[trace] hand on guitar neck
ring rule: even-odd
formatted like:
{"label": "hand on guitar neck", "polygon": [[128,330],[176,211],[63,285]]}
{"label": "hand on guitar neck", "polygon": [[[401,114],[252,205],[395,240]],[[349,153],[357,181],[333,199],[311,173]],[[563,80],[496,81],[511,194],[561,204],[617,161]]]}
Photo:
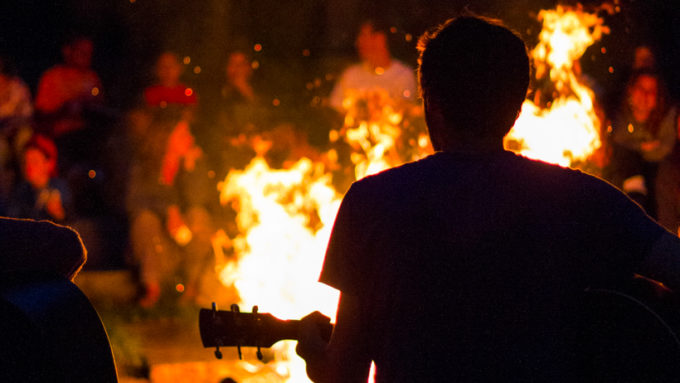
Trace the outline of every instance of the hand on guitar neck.
{"label": "hand on guitar neck", "polygon": [[300,320],[283,320],[275,317],[269,313],[258,313],[258,307],[254,305],[252,313],[240,312],[238,305],[231,305],[231,311],[217,310],[214,304],[212,309],[201,309],[199,313],[199,328],[203,346],[207,348],[216,347],[215,355],[218,359],[222,357],[219,347],[238,347],[240,358],[241,356],[240,347],[258,347],[258,358],[262,359],[262,355],[259,351],[260,348],[268,348],[280,340],[299,340],[301,326],[316,326],[320,337],[327,342],[330,338],[333,326],[330,322],[330,319],[317,311]]}

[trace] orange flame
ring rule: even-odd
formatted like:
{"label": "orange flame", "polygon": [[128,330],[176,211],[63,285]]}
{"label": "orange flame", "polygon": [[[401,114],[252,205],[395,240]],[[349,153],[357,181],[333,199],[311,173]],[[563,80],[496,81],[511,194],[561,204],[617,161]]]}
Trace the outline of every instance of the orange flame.
{"label": "orange flame", "polygon": [[539,18],[543,23],[543,29],[539,36],[540,42],[531,53],[536,69],[536,78],[543,78],[547,75],[555,89],[554,98],[544,110],[529,100],[524,101],[521,114],[513,128],[505,139],[505,147],[528,157],[565,166],[569,166],[586,160],[601,144],[599,139],[600,123],[595,111],[593,92],[579,79],[574,70],[574,64],[583,54],[587,48],[609,31],[600,17],[584,12],[579,8],[574,9],[558,6],[556,10],[542,10],[539,14]]}
{"label": "orange flame", "polygon": [[[255,305],[282,318],[299,318],[317,309],[330,317],[334,317],[338,298],[338,291],[317,282],[332,224],[340,204],[340,196],[330,185],[330,176],[324,173],[323,166],[304,158],[287,170],[271,170],[263,158],[255,157],[244,171],[232,170],[220,187],[222,203],[232,203],[238,207],[237,223],[239,235],[230,240],[221,237],[222,243],[227,243],[234,249],[235,261],[226,263],[219,273],[223,284],[236,286],[244,306],[248,309]],[[274,370],[288,381],[307,381],[304,362],[295,356],[291,342],[283,342],[273,346],[277,355]]]}

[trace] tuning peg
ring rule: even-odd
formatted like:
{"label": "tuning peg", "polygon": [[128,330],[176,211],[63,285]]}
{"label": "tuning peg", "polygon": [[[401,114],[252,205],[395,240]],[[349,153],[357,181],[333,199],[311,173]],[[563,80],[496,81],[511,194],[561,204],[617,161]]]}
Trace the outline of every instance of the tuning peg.
{"label": "tuning peg", "polygon": [[[257,315],[259,311],[259,307],[255,304],[252,309],[252,313],[253,313],[256,320],[256,325],[259,326],[261,325],[260,320],[260,319]],[[261,351],[261,349],[259,345],[257,345],[257,351],[256,355],[258,359],[258,360],[262,361],[263,359],[263,355]]]}
{"label": "tuning peg", "polygon": [[[231,304],[230,308],[235,320],[235,322],[238,322],[238,317],[236,314],[240,313],[240,309],[238,305],[236,304]],[[237,349],[239,358],[239,360],[242,360],[242,356],[241,345],[239,344],[236,345]]]}
{"label": "tuning peg", "polygon": [[[218,339],[217,342],[216,348],[214,354],[217,359],[222,359],[223,355],[221,351],[220,350],[220,342]],[[214,321],[217,317],[217,306],[215,302],[212,302],[212,310],[211,310],[213,319]]]}

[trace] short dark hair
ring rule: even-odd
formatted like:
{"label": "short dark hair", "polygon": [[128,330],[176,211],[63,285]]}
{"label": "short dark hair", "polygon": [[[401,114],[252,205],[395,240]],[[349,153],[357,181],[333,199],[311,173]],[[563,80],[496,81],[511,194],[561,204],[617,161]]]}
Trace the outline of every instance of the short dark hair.
{"label": "short dark hair", "polygon": [[[420,53],[418,75],[422,97],[427,101],[436,102],[440,108],[448,130],[455,129],[458,136],[497,138],[501,139],[513,126],[526,95],[530,79],[530,66],[526,46],[520,37],[497,20],[467,15],[449,20],[423,35],[419,40],[418,49]],[[442,133],[445,140],[450,138],[451,131]]]}

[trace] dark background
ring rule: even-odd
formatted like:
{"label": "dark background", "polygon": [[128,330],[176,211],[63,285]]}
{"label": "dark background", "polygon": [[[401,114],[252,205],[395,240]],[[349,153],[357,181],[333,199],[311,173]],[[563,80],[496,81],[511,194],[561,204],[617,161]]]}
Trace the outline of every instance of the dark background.
{"label": "dark background", "polygon": [[[94,68],[103,80],[105,94],[110,105],[125,110],[136,103],[142,88],[153,81],[151,70],[154,59],[162,50],[169,49],[192,59],[185,73],[185,81],[199,90],[223,80],[223,65],[228,49],[247,47],[260,64],[256,76],[272,96],[280,99],[283,106],[307,105],[313,97],[325,95],[330,89],[335,75],[354,58],[353,41],[358,22],[367,15],[379,14],[397,27],[397,33],[391,35],[394,55],[415,66],[415,43],[419,35],[429,27],[459,13],[464,9],[501,19],[521,33],[531,45],[541,27],[534,19],[539,9],[554,8],[558,2],[547,0],[528,0],[432,1],[403,0],[396,2],[377,0],[367,7],[362,0],[282,0],[66,0],[56,1],[34,0],[3,0],[0,10],[0,54],[14,62],[19,74],[34,92],[41,72],[60,61],[60,45],[69,34],[82,33],[92,36],[95,43]],[[661,67],[668,80],[671,94],[677,98],[680,94],[680,29],[680,5],[668,0],[620,0],[620,12],[605,19],[612,33],[590,49],[583,58],[584,69],[613,94],[626,74],[634,45],[651,42],[657,49]],[[263,48],[261,52],[252,52],[252,46],[259,42]],[[192,73],[196,65],[201,67],[200,74]],[[410,42],[405,39],[408,33],[413,37]],[[586,7],[599,3],[587,1]],[[613,75],[607,70],[610,66],[614,68]],[[606,54],[601,53],[601,47],[606,47]]]}

